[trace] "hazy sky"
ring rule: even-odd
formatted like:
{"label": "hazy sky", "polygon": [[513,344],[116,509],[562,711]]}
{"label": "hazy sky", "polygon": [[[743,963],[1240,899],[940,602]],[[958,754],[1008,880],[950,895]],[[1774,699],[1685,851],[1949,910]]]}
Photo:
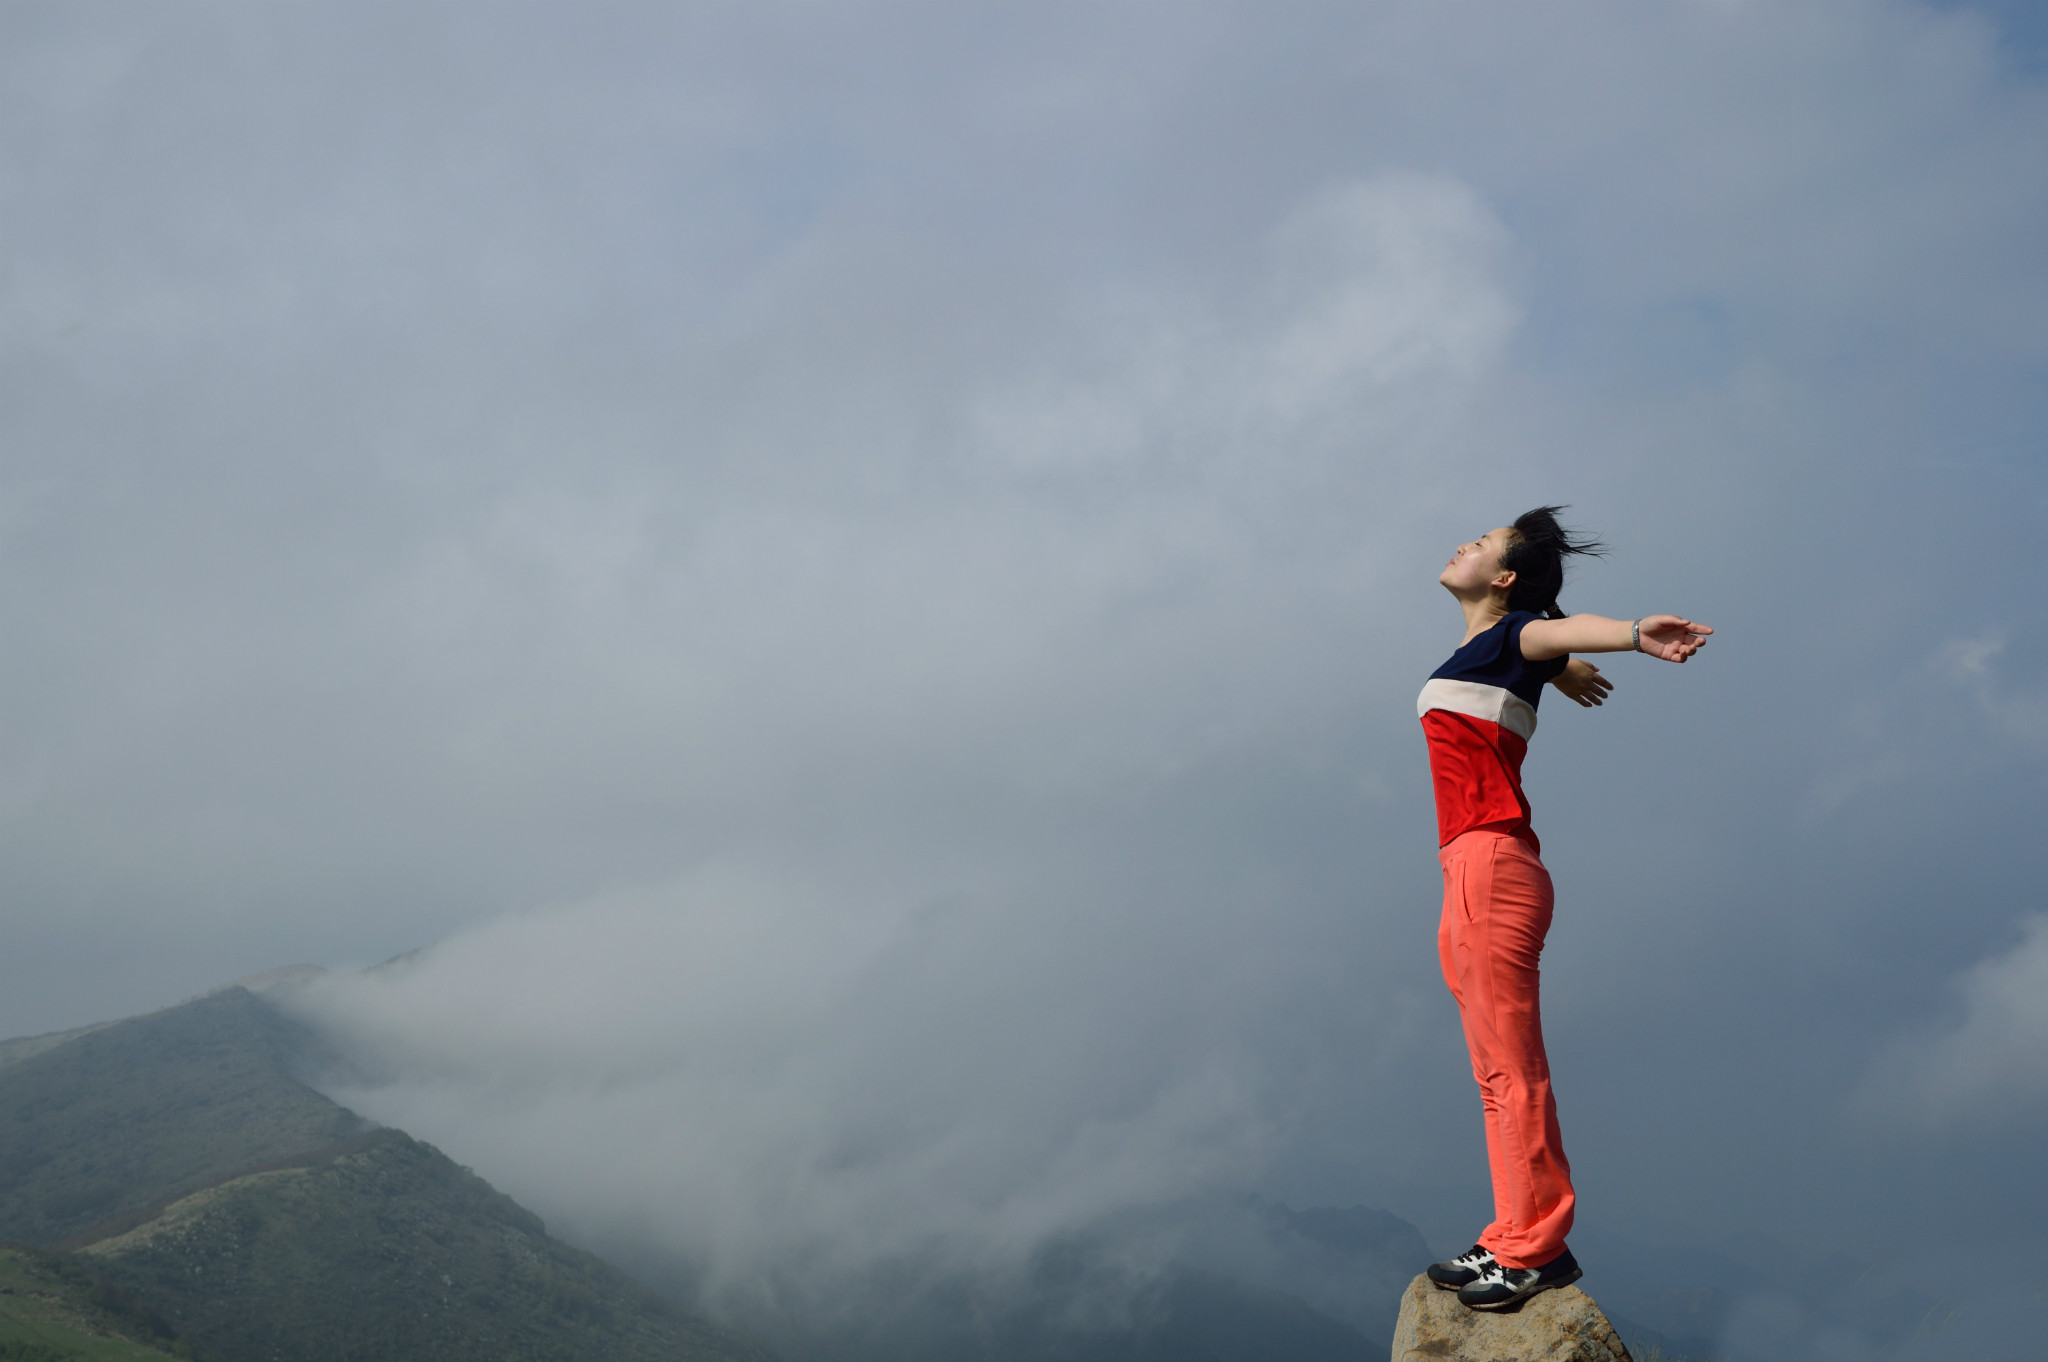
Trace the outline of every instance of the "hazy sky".
{"label": "hazy sky", "polygon": [[[1560,900],[1545,975],[1546,1020],[1584,1220],[1647,1236],[1769,1235],[1897,1258],[2031,1239],[2048,1184],[2048,903],[2036,865],[2048,754],[2039,527],[2048,506],[2048,39],[2025,7],[1712,2],[1659,5],[22,5],[0,9],[0,686],[0,1033],[36,1032],[153,1008],[269,965],[356,965],[444,941],[412,967],[327,988],[317,1005],[392,1065],[358,1105],[435,1140],[559,1222],[718,1254],[732,1273],[797,1245],[859,1255],[879,1234],[952,1236],[991,1254],[1121,1203],[1216,1186],[1423,1213],[1420,1186],[1481,1180],[1479,1112],[1432,946],[1440,888],[1415,690],[1460,636],[1434,575],[1457,542],[1551,500],[1615,548],[1567,585],[1567,608],[1692,614],[1719,632],[1685,669],[1618,656],[1605,710],[1546,704],[1527,775]],[[564,1140],[608,1157],[563,1174]]]}

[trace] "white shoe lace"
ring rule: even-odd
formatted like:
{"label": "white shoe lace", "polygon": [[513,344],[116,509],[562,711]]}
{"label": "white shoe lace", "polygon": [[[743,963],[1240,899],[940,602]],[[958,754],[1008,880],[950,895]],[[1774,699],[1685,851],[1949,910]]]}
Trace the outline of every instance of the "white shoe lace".
{"label": "white shoe lace", "polygon": [[1487,1265],[1478,1281],[1475,1285],[1488,1285],[1497,1282],[1517,1290],[1523,1284],[1516,1280],[1517,1276],[1525,1274],[1527,1279],[1533,1279],[1540,1274],[1537,1269],[1517,1269],[1508,1267],[1494,1259]]}

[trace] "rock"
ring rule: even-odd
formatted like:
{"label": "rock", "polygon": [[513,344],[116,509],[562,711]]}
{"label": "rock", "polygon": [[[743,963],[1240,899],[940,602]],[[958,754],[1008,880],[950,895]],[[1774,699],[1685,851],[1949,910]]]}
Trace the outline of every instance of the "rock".
{"label": "rock", "polygon": [[1542,1292],[1511,1312],[1474,1311],[1458,1303],[1456,1293],[1437,1289],[1425,1276],[1417,1275],[1404,1294],[1393,1341],[1392,1362],[1632,1362],[1629,1352],[1593,1299],[1574,1286]]}

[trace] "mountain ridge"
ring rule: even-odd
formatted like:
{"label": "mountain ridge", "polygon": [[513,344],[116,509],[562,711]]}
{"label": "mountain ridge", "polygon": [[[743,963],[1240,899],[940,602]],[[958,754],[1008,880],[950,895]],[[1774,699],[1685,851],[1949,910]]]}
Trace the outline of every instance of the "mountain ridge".
{"label": "mountain ridge", "polygon": [[318,1049],[317,1037],[243,989],[232,987],[159,1012],[95,1027],[0,1070],[0,1152],[0,1239],[50,1246],[124,1212],[213,1183],[244,1166],[324,1146],[363,1132],[371,1124],[296,1079],[299,1058]]}
{"label": "mountain ridge", "polygon": [[[453,1362],[604,1358],[627,1362],[767,1362],[767,1349],[648,1289],[606,1261],[551,1237],[540,1218],[431,1146],[367,1120],[314,1090],[298,1076],[326,1054],[319,1037],[240,983],[147,1015],[0,1045],[15,1060],[0,1065],[0,1234],[135,1297],[213,1362],[328,1362],[332,1359],[435,1357]],[[23,1339],[37,1362],[94,1354]],[[259,987],[304,977],[301,966],[249,980]]]}

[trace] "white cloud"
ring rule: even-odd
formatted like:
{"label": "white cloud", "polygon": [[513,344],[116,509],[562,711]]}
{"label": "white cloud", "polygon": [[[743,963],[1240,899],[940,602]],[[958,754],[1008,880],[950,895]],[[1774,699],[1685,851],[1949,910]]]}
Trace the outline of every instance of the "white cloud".
{"label": "white cloud", "polygon": [[1499,353],[1520,315],[1497,284],[1494,270],[1509,241],[1505,229],[1472,187],[1452,177],[1407,174],[1331,186],[1293,213],[1278,235],[1284,252],[1278,291],[1295,313],[1271,348],[1264,396],[1280,412],[1322,408],[1336,396],[1368,384],[1384,391],[1395,384],[1426,384],[1446,376],[1468,379],[1482,375]]}
{"label": "white cloud", "polygon": [[906,1256],[992,1272],[1015,1270],[1034,1246],[1110,1210],[1242,1181],[1257,1171],[1268,1118],[1252,1057],[1232,1032],[1257,1022],[1243,1010],[1256,981],[1208,974],[1196,988],[1168,941],[1117,905],[1040,899],[904,907],[899,899],[760,883],[730,874],[494,924],[378,972],[326,977],[292,1001],[363,1067],[328,1084],[337,1099],[460,1152],[576,1236],[695,1264],[712,1295],[745,1298],[801,1262],[806,1289],[819,1291]]}
{"label": "white cloud", "polygon": [[1893,1044],[1877,1057],[1859,1096],[1859,1110],[1890,1125],[1902,1124],[1935,1130],[2039,1119],[2048,1103],[2048,915],[2032,915],[2021,922],[2021,940],[2009,950],[1973,966],[1959,978],[1954,991],[1961,1016],[1941,1029]]}
{"label": "white cloud", "polygon": [[2031,690],[2013,684],[1996,665],[2010,643],[2007,630],[1991,630],[1975,637],[1950,641],[1941,656],[1950,680],[1973,698],[1978,710],[2000,737],[2033,749],[2048,748],[2048,691]]}
{"label": "white cloud", "polygon": [[[954,850],[928,829],[909,842],[874,822],[866,788],[838,816],[880,843],[854,855],[784,845],[670,885],[502,919],[372,974],[329,976],[299,1001],[363,1067],[331,1090],[351,1106],[445,1144],[570,1228],[700,1263],[715,1291],[746,1291],[800,1260],[811,1288],[941,1244],[948,1261],[1012,1269],[1041,1242],[1120,1208],[1258,1180],[1284,1127],[1334,1059],[1282,1038],[1266,1000],[1282,977],[1364,1026],[1394,999],[1358,995],[1383,966],[1366,949],[1327,974],[1306,963],[1340,924],[1383,907],[1309,896],[1260,870],[1231,889],[1186,851],[1124,888],[1083,825]],[[1277,234],[1269,272],[1251,287],[1256,324],[1222,326],[1228,298],[1158,305],[1134,325],[1154,345],[1094,345],[1088,363],[973,397],[961,467],[998,469],[998,483],[903,497],[879,516],[805,517],[744,491],[697,526],[684,575],[751,580],[742,614],[679,595],[681,655],[649,658],[728,728],[676,713],[673,698],[604,679],[619,732],[673,754],[669,782],[707,810],[748,779],[775,793],[896,770],[983,767],[971,831],[1109,795],[1141,801],[1303,717],[1233,713],[1234,690],[1271,691],[1277,670],[1309,707],[1346,705],[1346,673],[1312,650],[1215,655],[1217,630],[1281,645],[1265,621],[1329,613],[1357,589],[1345,538],[1263,546],[1257,486],[1367,459],[1390,471],[1457,418],[1457,397],[1485,375],[1514,321],[1492,272],[1504,233],[1471,189],[1443,177],[1396,175],[1325,189]],[[431,562],[416,607],[455,642],[471,636],[511,586],[578,613],[613,608],[648,520],[550,505],[488,517]],[[1071,478],[1080,455],[1167,465],[1147,488],[1044,519],[1027,509],[1037,477]],[[523,750],[477,714],[454,739],[486,760]],[[1323,442],[1339,416],[1382,435],[1370,452]],[[1239,482],[1246,427],[1260,434],[1258,479]],[[835,640],[820,671],[795,664],[822,636]],[[1369,1046],[1342,1057],[1353,1079],[1377,1062]],[[591,738],[589,722],[547,721],[541,731]],[[1108,809],[1104,821],[1143,834],[1147,823]],[[1007,597],[1000,621],[975,615]]]}

